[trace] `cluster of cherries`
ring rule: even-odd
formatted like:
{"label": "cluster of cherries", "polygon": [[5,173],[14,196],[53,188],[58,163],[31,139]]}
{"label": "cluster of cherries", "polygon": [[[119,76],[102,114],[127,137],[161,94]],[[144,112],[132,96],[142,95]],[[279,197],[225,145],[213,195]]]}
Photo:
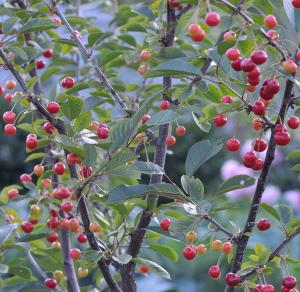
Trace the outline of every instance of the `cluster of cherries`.
{"label": "cluster of cherries", "polygon": [[149,62],[151,58],[151,53],[147,50],[142,50],[139,56],[140,61],[145,63],[147,64],[142,64],[138,69],[139,74],[142,75],[146,74],[150,69],[150,68],[147,62]]}
{"label": "cluster of cherries", "polygon": [[[41,69],[45,68],[46,64],[45,60],[41,59],[43,60],[37,60],[36,63],[36,65],[35,63],[37,69]],[[43,52],[43,56],[48,59],[51,58],[52,58],[53,54],[53,50],[52,49],[48,49]]]}

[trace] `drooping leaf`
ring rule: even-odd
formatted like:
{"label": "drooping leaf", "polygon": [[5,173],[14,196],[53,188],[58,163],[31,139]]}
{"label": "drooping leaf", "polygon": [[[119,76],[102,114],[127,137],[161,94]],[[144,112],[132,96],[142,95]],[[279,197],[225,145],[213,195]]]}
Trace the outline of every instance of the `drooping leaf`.
{"label": "drooping leaf", "polygon": [[148,120],[146,124],[150,126],[153,126],[165,124],[173,121],[177,119],[178,119],[178,113],[175,112],[171,110],[163,110],[165,111],[160,111],[156,113]]}
{"label": "drooping leaf", "polygon": [[181,178],[181,184],[186,193],[191,196],[192,199],[196,202],[200,201],[203,198],[204,194],[204,186],[200,179],[192,177],[186,176],[188,175],[183,175]]}
{"label": "drooping leaf", "polygon": [[85,151],[84,151],[83,147],[81,147],[75,142],[68,137],[68,136],[57,134],[54,138],[55,142],[59,144],[63,149],[67,150],[76,154],[80,157],[84,159],[85,159],[86,155]]}
{"label": "drooping leaf", "polygon": [[32,275],[31,270],[29,268],[20,266],[9,267],[9,272],[20,277],[21,277],[25,279],[30,279]]}
{"label": "drooping leaf", "polygon": [[291,221],[293,213],[292,212],[291,208],[289,206],[280,204],[276,206],[275,206],[278,211],[280,215],[281,221],[286,225]]}
{"label": "drooping leaf", "polygon": [[18,224],[16,223],[12,224],[9,224],[1,226],[0,227],[0,244],[2,245],[5,240],[9,238],[12,233],[18,228]]}
{"label": "drooping leaf", "polygon": [[268,204],[264,203],[261,203],[261,207],[267,212],[270,214],[279,221],[280,221],[280,215],[278,211],[272,206]]}
{"label": "drooping leaf", "polygon": [[142,264],[146,266],[153,272],[162,277],[170,280],[171,279],[169,273],[162,267],[156,263],[152,261],[141,258],[133,258],[133,261],[137,263]]}
{"label": "drooping leaf", "polygon": [[150,248],[149,249],[154,251],[168,258],[173,261],[178,261],[178,256],[176,252],[171,248],[165,245],[152,245],[148,247]]}
{"label": "drooping leaf", "polygon": [[57,26],[59,25],[55,23],[51,20],[47,18],[35,18],[30,20],[24,24],[20,31],[22,33],[33,32],[40,31],[44,31],[50,29],[59,27]]}

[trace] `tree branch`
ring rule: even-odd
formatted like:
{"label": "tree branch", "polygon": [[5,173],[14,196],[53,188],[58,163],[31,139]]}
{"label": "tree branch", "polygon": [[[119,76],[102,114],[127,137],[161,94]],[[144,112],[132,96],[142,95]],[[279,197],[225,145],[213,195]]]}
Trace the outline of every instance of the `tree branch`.
{"label": "tree branch", "polygon": [[205,215],[201,217],[203,218],[211,223],[219,230],[226,234],[230,238],[234,241],[235,239],[235,235],[228,230],[224,227],[212,217],[208,215]]}
{"label": "tree branch", "polygon": [[77,35],[75,31],[70,24],[61,11],[57,5],[55,0],[51,0],[52,8],[51,8],[54,13],[59,17],[70,33],[73,37],[73,39],[78,46],[82,54],[87,57],[87,58],[89,62],[94,68],[100,80],[107,89],[115,101],[125,110],[128,108],[116,91],[112,86],[108,80],[104,73],[101,69],[97,64],[97,62],[93,57],[91,54],[84,45],[81,40]]}

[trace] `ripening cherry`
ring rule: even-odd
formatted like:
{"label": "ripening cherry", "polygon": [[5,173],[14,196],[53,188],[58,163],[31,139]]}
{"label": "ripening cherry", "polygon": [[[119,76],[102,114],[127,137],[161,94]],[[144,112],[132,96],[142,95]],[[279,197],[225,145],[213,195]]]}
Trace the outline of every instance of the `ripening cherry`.
{"label": "ripening cherry", "polygon": [[267,146],[267,144],[266,140],[265,140],[261,138],[258,138],[254,140],[253,143],[254,150],[258,152],[262,152],[266,150]]}
{"label": "ripening cherry", "polygon": [[218,26],[221,20],[221,19],[220,15],[216,12],[209,12],[205,17],[205,23],[209,26],[213,26],[211,27]]}
{"label": "ripening cherry", "polygon": [[169,228],[172,222],[169,218],[165,218],[161,220],[160,223],[160,228],[164,231],[169,231]]}
{"label": "ripening cherry", "polygon": [[9,81],[6,81],[5,85],[6,89],[11,90],[13,90],[16,86],[16,82],[12,80],[7,80]]}
{"label": "ripening cherry", "polygon": [[10,101],[11,103],[13,99],[13,95],[9,93],[7,93],[4,95],[4,99],[5,101],[10,103]]}
{"label": "ripening cherry", "polygon": [[45,189],[49,190],[51,188],[52,184],[52,182],[50,178],[45,178],[47,179],[43,179],[42,182],[42,187]]}
{"label": "ripening cherry", "polygon": [[189,25],[188,30],[190,37],[193,41],[200,42],[204,40],[206,35],[204,30],[203,30],[199,24],[195,23]]}
{"label": "ripening cherry", "polygon": [[99,139],[103,139],[103,140],[107,139],[109,135],[109,131],[108,127],[104,124],[99,124],[97,128],[97,134],[99,138]]}
{"label": "ripening cherry", "polygon": [[253,170],[258,171],[262,170],[262,169],[264,165],[264,164],[263,160],[259,158],[257,158],[254,165],[252,167]]}
{"label": "ripening cherry", "polygon": [[219,114],[215,116],[213,120],[214,123],[216,127],[223,127],[227,122],[227,117],[222,114]]}
{"label": "ripening cherry", "polygon": [[225,33],[224,32],[223,39],[226,42],[235,42],[237,37],[236,33],[232,31],[229,31]]}
{"label": "ripening cherry", "polygon": [[223,245],[223,252],[224,254],[228,254],[232,252],[232,249],[233,247],[231,242],[225,242]]}
{"label": "ripening cherry", "polygon": [[268,58],[268,56],[266,52],[262,50],[255,50],[251,55],[251,59],[256,65],[260,65],[266,62]]}
{"label": "ripening cherry", "polygon": [[62,202],[60,206],[61,210],[65,212],[71,212],[73,208],[73,203],[70,201],[65,201],[67,202]]}
{"label": "ripening cherry", "polygon": [[46,58],[51,58],[53,55],[53,50],[52,49],[48,49],[44,51],[43,52],[43,56]]}
{"label": "ripening cherry", "polygon": [[206,254],[207,250],[207,248],[205,244],[198,244],[200,245],[196,246],[196,250],[198,255],[201,255]]}
{"label": "ripening cherry", "polygon": [[176,129],[176,135],[179,137],[181,137],[185,135],[186,134],[186,130],[184,126],[178,126]]}
{"label": "ripening cherry", "polygon": [[149,272],[150,271],[148,267],[145,265],[140,265],[139,269],[141,273],[145,274]]}
{"label": "ripening cherry", "polygon": [[267,34],[270,39],[274,41],[279,40],[279,35],[277,31],[271,29],[271,30],[268,31]]}
{"label": "ripening cherry", "polygon": [[273,15],[267,15],[264,19],[264,24],[268,29],[272,29],[272,28],[276,27],[277,23],[277,20],[275,16]]}
{"label": "ripening cherry", "polygon": [[76,248],[72,248],[69,253],[70,257],[74,260],[77,260],[81,257],[81,253],[80,249]]}
{"label": "ripening cherry", "polygon": [[12,200],[18,196],[19,195],[19,191],[16,189],[10,189],[7,194],[8,198],[8,200]]}
{"label": "ripening cherry", "polygon": [[214,251],[222,251],[223,249],[223,242],[220,240],[213,240],[211,244],[211,249]]}
{"label": "ripening cherry", "polygon": [[62,218],[60,221],[60,226],[59,224],[60,229],[69,229],[69,220],[66,218]]}
{"label": "ripening cherry", "polygon": [[88,240],[87,236],[83,233],[79,234],[77,237],[77,241],[80,243],[86,243]]}
{"label": "ripening cherry", "polygon": [[234,68],[232,69],[236,71],[240,71],[242,70],[241,66],[242,58],[239,58],[237,59],[233,61],[232,60],[231,67]]}
{"label": "ripening cherry", "polygon": [[283,67],[283,68],[286,73],[293,74],[297,72],[297,64],[292,60],[287,60],[282,63]]}
{"label": "ripening cherry", "polygon": [[24,221],[21,225],[21,227],[24,233],[31,233],[33,230],[33,224],[30,222]]}
{"label": "ripening cherry", "polygon": [[220,103],[226,104],[230,104],[234,101],[233,100],[232,96],[226,95],[227,96],[223,96],[220,101],[222,102]]}
{"label": "ripening cherry", "polygon": [[0,85],[0,95],[3,95],[5,90],[3,86]]}
{"label": "ripening cherry", "polygon": [[186,246],[183,250],[182,255],[183,253],[183,257],[187,260],[193,260],[196,256],[197,255],[196,248],[193,246]]}
{"label": "ripening cherry", "polygon": [[101,228],[100,224],[99,224],[95,222],[91,222],[89,226],[90,231],[96,233],[96,232],[100,232],[101,230]]}
{"label": "ripening cherry", "polygon": [[68,89],[72,88],[75,84],[75,82],[73,78],[71,77],[68,77],[64,78],[61,82],[61,86],[66,89]]}
{"label": "ripening cherry", "polygon": [[252,93],[256,91],[256,86],[248,85],[245,87],[246,91],[247,91]]}
{"label": "ripening cherry", "polygon": [[168,137],[167,135],[166,141],[166,145],[170,147],[176,144],[176,138],[174,136],[170,135]]}
{"label": "ripening cherry", "polygon": [[60,106],[57,102],[53,101],[49,101],[51,102],[48,102],[47,107],[47,111],[52,114],[55,114],[59,112],[60,110]]}
{"label": "ripening cherry", "polygon": [[151,116],[147,114],[144,114],[141,119],[141,123],[144,124],[151,118]]}
{"label": "ripening cherry", "polygon": [[44,284],[47,288],[51,289],[55,289],[57,285],[57,283],[56,279],[52,278],[48,278],[44,280]]}
{"label": "ripening cherry", "polygon": [[257,227],[260,231],[264,231],[268,230],[271,226],[271,224],[270,220],[266,219],[260,219],[257,223]]}
{"label": "ripening cherry", "polygon": [[58,280],[62,280],[64,278],[64,274],[63,271],[59,270],[56,270],[53,274],[54,278]]}
{"label": "ripening cherry", "polygon": [[34,174],[39,177],[44,174],[44,166],[40,164],[36,164],[38,165],[35,165],[34,170]]}
{"label": "ripening cherry", "polygon": [[53,134],[56,130],[55,127],[52,126],[49,122],[45,122],[43,126],[44,131],[49,134]]}
{"label": "ripening cherry", "polygon": [[91,166],[85,165],[80,169],[80,174],[82,177],[87,178],[90,176],[91,176],[93,170]]}
{"label": "ripening cherry", "polygon": [[75,30],[74,32],[70,33],[70,38],[73,40],[75,40],[75,37],[78,37],[76,38],[81,39],[81,35],[79,31]]}
{"label": "ripening cherry", "polygon": [[36,68],[40,70],[41,69],[43,69],[46,65],[45,61],[43,60],[37,60],[36,63]]}
{"label": "ripening cherry", "polygon": [[16,121],[16,115],[15,113],[11,111],[8,111],[4,113],[3,116],[3,120],[7,123],[11,124],[14,123],[15,119]]}
{"label": "ripening cherry", "polygon": [[75,218],[71,218],[69,221],[68,227],[69,227],[72,232],[78,232],[76,231],[80,230],[80,225],[79,221]]}
{"label": "ripening cherry", "polygon": [[279,132],[275,132],[274,139],[275,137],[275,143],[280,146],[284,146],[289,144],[291,140],[291,137],[289,133],[284,131],[277,131]]}
{"label": "ripening cherry", "polygon": [[234,61],[238,60],[240,57],[240,51],[236,48],[229,48],[226,52],[226,56],[229,60]]}
{"label": "ripening cherry", "polygon": [[59,25],[61,24],[61,19],[58,17],[54,17],[52,20],[53,22]]}
{"label": "ripening cherry", "polygon": [[160,109],[163,110],[167,110],[170,106],[170,104],[168,100],[162,100],[160,103]]}
{"label": "ripening cherry", "polygon": [[244,166],[248,168],[252,168],[254,165],[257,159],[257,155],[254,152],[250,151],[246,153],[243,158],[243,162]]}
{"label": "ripening cherry", "polygon": [[73,165],[81,163],[81,161],[79,157],[74,153],[69,153],[67,156],[67,162],[69,165]]}
{"label": "ripening cherry", "polygon": [[72,195],[72,193],[70,189],[66,187],[64,188],[57,188],[53,190],[53,196],[58,199],[62,199],[61,200],[70,198]]}
{"label": "ripening cherry", "polygon": [[58,175],[63,175],[65,171],[66,167],[65,167],[64,163],[60,162],[56,162],[58,163],[55,163],[53,167],[53,171]]}
{"label": "ripening cherry", "polygon": [[197,238],[197,234],[196,232],[192,230],[193,231],[188,231],[186,235],[186,240],[191,243],[193,243]]}
{"label": "ripening cherry", "polygon": [[254,119],[253,119],[251,123],[252,127],[255,131],[258,131],[262,129],[263,125],[263,121],[261,119],[257,118],[256,118]]}
{"label": "ripening cherry", "polygon": [[251,72],[256,66],[256,65],[251,59],[247,58],[246,58],[241,61],[241,65],[242,71],[247,72]]}
{"label": "ripening cherry", "polygon": [[285,276],[282,280],[282,286],[283,286],[288,289],[292,289],[296,287],[297,283],[297,279],[294,276],[289,275]]}
{"label": "ripening cherry", "polygon": [[16,127],[12,124],[9,124],[5,125],[4,129],[4,133],[7,135],[8,135],[12,136],[16,134]]}
{"label": "ripening cherry", "polygon": [[300,49],[298,49],[296,53],[295,57],[297,61],[300,61]]}
{"label": "ripening cherry", "polygon": [[288,126],[292,129],[297,129],[299,127],[300,123],[300,122],[299,118],[295,116],[291,116],[288,120],[287,122]]}
{"label": "ripening cherry", "polygon": [[219,279],[221,275],[221,271],[219,266],[217,265],[213,266],[211,266],[208,271],[208,274],[210,278],[215,279]]}
{"label": "ripening cherry", "polygon": [[56,242],[58,239],[59,238],[58,233],[57,233],[53,231],[51,231],[49,236],[46,237],[46,240],[50,243]]}
{"label": "ripening cherry", "polygon": [[292,4],[294,8],[300,8],[300,0],[292,0]]}
{"label": "ripening cherry", "polygon": [[227,273],[225,276],[225,280],[228,286],[237,286],[240,282],[240,278],[237,274],[233,273]]}
{"label": "ripening cherry", "polygon": [[144,62],[145,62],[149,61],[151,57],[151,53],[147,50],[143,50],[139,55],[140,60]]}
{"label": "ripening cherry", "polygon": [[232,139],[228,139],[226,143],[226,147],[228,151],[233,152],[239,151],[240,147],[240,142],[239,140],[235,138],[230,138]]}
{"label": "ripening cherry", "polygon": [[261,116],[265,115],[265,106],[263,102],[259,100],[255,102],[252,108],[253,113],[259,116]]}
{"label": "ripening cherry", "polygon": [[138,69],[139,74],[142,75],[146,74],[150,69],[150,67],[146,64],[142,64],[144,65],[141,65]]}
{"label": "ripening cherry", "polygon": [[20,175],[20,183],[23,184],[25,182],[32,182],[32,178],[29,174],[25,173],[24,173]]}
{"label": "ripening cherry", "polygon": [[56,229],[60,224],[60,219],[59,221],[58,217],[53,217],[50,219],[48,219],[46,223],[48,228],[51,229]]}

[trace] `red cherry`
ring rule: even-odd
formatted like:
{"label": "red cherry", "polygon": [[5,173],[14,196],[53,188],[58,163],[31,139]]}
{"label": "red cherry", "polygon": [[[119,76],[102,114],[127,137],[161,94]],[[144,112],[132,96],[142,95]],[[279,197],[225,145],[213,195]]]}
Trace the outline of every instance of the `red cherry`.
{"label": "red cherry", "polygon": [[45,132],[49,134],[53,134],[55,131],[56,130],[55,127],[52,126],[49,122],[45,122],[43,126]]}
{"label": "red cherry", "polygon": [[237,274],[233,273],[227,273],[225,277],[225,280],[228,286],[237,286],[240,282],[240,278]]}
{"label": "red cherry", "polygon": [[174,0],[168,0],[169,7],[172,8],[181,8],[182,6],[178,1]]}
{"label": "red cherry", "polygon": [[69,153],[67,156],[67,161],[69,165],[73,165],[77,164],[81,162],[80,158],[74,153]]}
{"label": "red cherry", "polygon": [[219,25],[219,24],[221,20],[220,15],[218,13],[214,12],[212,12],[208,13],[205,17],[205,22],[208,26],[212,26],[213,27]]}
{"label": "red cherry", "polygon": [[232,248],[232,243],[230,242],[225,242],[223,245],[223,253],[226,254],[227,254],[231,253],[233,246]]}
{"label": "red cherry", "polygon": [[248,152],[244,155],[243,162],[244,166],[249,167],[247,168],[252,168],[254,165],[257,159],[257,157],[255,153],[251,151],[252,152]]}
{"label": "red cherry", "polygon": [[37,140],[33,138],[29,138],[31,139],[26,140],[26,148],[32,150],[33,150],[37,148],[38,144]]}
{"label": "red cherry", "polygon": [[219,266],[217,265],[213,266],[211,266],[208,271],[209,278],[210,276],[213,279],[219,279],[221,275],[221,271]]}
{"label": "red cherry", "polygon": [[47,111],[52,114],[55,114],[59,112],[60,110],[60,106],[57,102],[51,101],[49,103],[48,101],[47,107]]}
{"label": "red cherry", "polygon": [[12,80],[8,80],[7,82],[6,80],[5,87],[9,90],[13,90],[16,86],[16,82]]}
{"label": "red cherry", "polygon": [[260,65],[266,62],[268,58],[268,56],[266,52],[262,50],[258,50],[254,51],[251,55],[251,59],[256,65]]}
{"label": "red cherry", "polygon": [[168,146],[172,146],[176,144],[176,138],[174,136],[170,135],[168,137],[167,135],[166,142],[167,147]]}
{"label": "red cherry", "polygon": [[292,4],[294,8],[300,8],[300,0],[292,0]]}
{"label": "red cherry", "polygon": [[280,146],[284,146],[289,144],[291,140],[291,137],[289,133],[287,132],[278,132],[280,131],[276,132],[274,136],[275,140],[275,143]]}
{"label": "red cherry", "polygon": [[195,258],[197,254],[196,248],[192,246],[187,246],[183,249],[183,253],[182,253],[184,258],[188,260],[191,260]]}
{"label": "red cherry", "polygon": [[20,183],[23,184],[25,182],[32,182],[32,178],[29,174],[23,173],[24,174],[20,175]]}
{"label": "red cherry", "polygon": [[[298,49],[296,53],[296,57],[295,55],[297,61],[300,61],[300,49]],[[299,0],[299,2],[300,4],[300,0]],[[299,8],[300,8],[300,7],[299,6]],[[3,94],[3,93],[2,92],[2,94]]]}
{"label": "red cherry", "polygon": [[92,173],[93,170],[91,166],[86,165],[84,166],[80,169],[80,175],[84,177],[85,178],[89,177]]}
{"label": "red cherry", "polygon": [[54,164],[53,168],[54,172],[58,175],[63,175],[65,171],[65,167],[66,168],[64,164],[65,163],[59,162],[58,162]]}
{"label": "red cherry", "polygon": [[58,217],[59,215],[58,211],[51,209],[49,213],[51,217]]}
{"label": "red cherry", "polygon": [[176,135],[179,137],[181,137],[185,135],[186,134],[186,130],[184,126],[178,126],[176,129]]}
{"label": "red cherry", "polygon": [[259,67],[257,66],[255,66],[253,70],[248,73],[247,72],[247,77],[250,79],[256,79],[260,77],[261,72]]}
{"label": "red cherry", "polygon": [[104,140],[108,138],[109,134],[109,130],[107,126],[103,124],[100,124],[97,128],[97,134],[99,138],[99,139],[103,139]]}
{"label": "red cherry", "polygon": [[260,83],[260,79],[258,78],[255,79],[247,78],[248,83],[252,86],[256,86],[257,85]]}
{"label": "red cherry", "polygon": [[170,104],[168,100],[164,100],[160,102],[160,108],[161,110],[165,110],[169,108],[170,106]]}
{"label": "red cherry", "polygon": [[257,284],[253,291],[254,292],[263,292],[263,289],[265,285]]}
{"label": "red cherry", "polygon": [[0,85],[0,95],[3,95],[5,90],[3,86]]}
{"label": "red cherry", "polygon": [[8,198],[8,200],[11,200],[15,198],[19,195],[19,191],[16,189],[10,189],[7,194]]}
{"label": "red cherry", "polygon": [[275,129],[275,133],[278,132],[287,132],[287,129],[285,125],[281,124],[276,124]]}
{"label": "red cherry", "polygon": [[149,268],[147,266],[143,265],[141,265],[139,269],[141,273],[148,273],[149,272]]}
{"label": "red cherry", "polygon": [[141,120],[142,124],[145,124],[151,117],[152,116],[146,114],[142,116]]}
{"label": "red cherry", "polygon": [[67,212],[71,212],[73,208],[73,203],[70,201],[65,202],[61,203],[60,207],[62,211]]}
{"label": "red cherry", "polygon": [[46,65],[45,61],[43,60],[40,60],[36,61],[36,68],[39,69],[43,69]]}
{"label": "red cherry", "polygon": [[73,78],[71,77],[67,77],[63,79],[61,83],[61,86],[64,88],[68,89],[72,88],[75,84],[75,82]]}
{"label": "red cherry", "polygon": [[270,220],[266,219],[260,219],[257,223],[257,227],[260,231],[264,231],[268,230],[271,226],[271,224]]}
{"label": "red cherry", "polygon": [[279,34],[274,30],[269,30],[267,33],[268,37],[272,40],[274,41],[279,39]]}
{"label": "red cherry", "polygon": [[297,64],[292,60],[287,60],[282,63],[283,67],[283,68],[286,73],[293,74],[297,72]]}
{"label": "red cherry", "polygon": [[258,101],[255,102],[252,108],[253,113],[259,116],[261,116],[265,114],[265,106],[263,102],[258,100]]}
{"label": "red cherry", "polygon": [[4,129],[4,133],[7,135],[8,135],[12,136],[16,134],[16,127],[12,124],[9,124],[5,125]]}
{"label": "red cherry", "polygon": [[240,57],[240,51],[238,49],[234,48],[229,48],[226,52],[226,56],[229,60],[234,61],[238,60]]}
{"label": "red cherry", "polygon": [[88,240],[87,236],[83,233],[79,234],[77,237],[77,241],[80,243],[86,243]]}
{"label": "red cherry", "polygon": [[52,49],[48,49],[43,52],[43,56],[46,58],[51,58],[53,55],[53,50]]}
{"label": "red cherry", "polygon": [[291,116],[288,120],[287,122],[288,126],[292,129],[297,129],[299,127],[300,123],[299,117],[298,119],[296,116]]}
{"label": "red cherry", "polygon": [[57,280],[53,278],[47,278],[44,280],[44,284],[47,288],[51,289],[55,289],[57,285]]}
{"label": "red cherry", "polygon": [[240,71],[242,70],[241,66],[241,62],[242,60],[243,59],[239,58],[235,60],[231,63],[231,67],[236,71]]}
{"label": "red cherry", "polygon": [[25,222],[27,221],[23,222],[21,225],[21,229],[22,227],[23,232],[27,233],[31,233],[33,230],[33,224],[29,222]]}
{"label": "red cherry", "polygon": [[240,142],[239,140],[235,138],[230,138],[232,139],[227,140],[226,145],[227,150],[231,152],[234,152],[239,150],[240,148]]}
{"label": "red cherry", "polygon": [[193,41],[197,41],[199,42],[203,41],[205,37],[205,33],[204,31],[199,24],[195,23],[193,23],[189,25],[188,30],[190,36]]}
{"label": "red cherry", "polygon": [[46,237],[46,240],[50,243],[57,241],[59,237],[57,232],[51,231],[49,236]]}
{"label": "red cherry", "polygon": [[160,228],[164,231],[169,231],[169,228],[172,222],[169,218],[165,218],[161,220],[160,223]]}
{"label": "red cherry", "polygon": [[233,102],[233,98],[231,96],[227,95],[225,97],[224,95],[221,99],[221,103],[226,104],[231,104]]}
{"label": "red cherry", "polygon": [[282,286],[280,290],[282,292],[289,292],[295,289],[289,289],[283,286]]}
{"label": "red cherry", "polygon": [[7,102],[12,102],[13,98],[13,95],[9,93],[8,93],[4,95],[4,100]]}
{"label": "red cherry", "polygon": [[267,81],[266,79],[263,85],[270,91],[274,94],[277,94],[280,90],[280,85],[278,81],[274,79],[268,79]]}
{"label": "red cherry", "polygon": [[8,111],[4,113],[3,116],[3,120],[7,123],[11,124],[14,123],[15,119],[16,121],[16,115],[15,113],[11,111]]}
{"label": "red cherry", "polygon": [[53,22],[59,25],[61,24],[61,19],[57,17],[56,17],[52,19]]}
{"label": "red cherry", "polygon": [[262,152],[266,150],[267,146],[267,144],[266,140],[265,140],[261,138],[258,138],[254,140],[253,143],[254,150],[258,152]]}
{"label": "red cherry", "polygon": [[72,248],[72,250],[71,248],[69,254],[72,259],[75,260],[79,259],[81,255],[81,253],[80,249],[76,248]]}
{"label": "red cherry", "polygon": [[256,66],[256,65],[251,59],[247,58],[246,58],[242,60],[241,63],[241,67],[244,72],[251,72]]}
{"label": "red cherry", "polygon": [[223,127],[227,122],[227,117],[222,114],[219,114],[215,116],[213,120],[214,123],[216,127]]}
{"label": "red cherry", "polygon": [[262,169],[264,165],[264,163],[262,159],[258,158],[257,158],[254,165],[252,167],[253,170],[258,171]]}
{"label": "red cherry", "polygon": [[277,20],[275,16],[271,15],[267,15],[264,19],[264,24],[267,28],[271,29],[275,27],[277,24]]}
{"label": "red cherry", "polygon": [[52,193],[54,197],[54,198],[61,199],[61,200],[70,198],[72,195],[72,193],[69,188],[57,188],[55,189],[54,189]]}
{"label": "red cherry", "polygon": [[57,218],[59,217],[52,217],[52,218],[47,220],[47,224],[46,222],[48,228],[50,229],[54,229],[58,227],[60,223],[59,219]]}
{"label": "red cherry", "polygon": [[275,289],[273,285],[267,284],[269,285],[265,285],[262,290],[262,292],[275,292]]}
{"label": "red cherry", "polygon": [[295,287],[296,287],[297,283],[297,279],[294,276],[288,275],[286,276],[282,279],[282,286],[284,286],[286,288],[291,289]]}

